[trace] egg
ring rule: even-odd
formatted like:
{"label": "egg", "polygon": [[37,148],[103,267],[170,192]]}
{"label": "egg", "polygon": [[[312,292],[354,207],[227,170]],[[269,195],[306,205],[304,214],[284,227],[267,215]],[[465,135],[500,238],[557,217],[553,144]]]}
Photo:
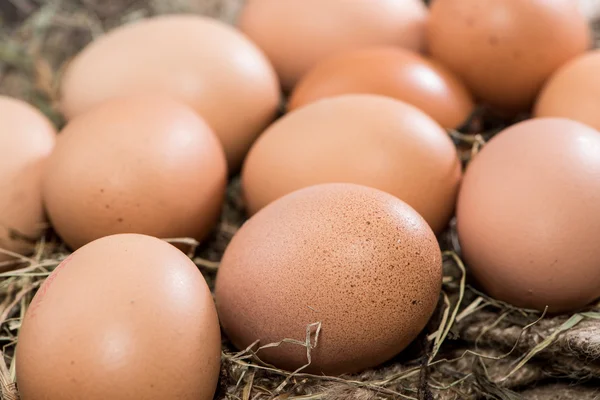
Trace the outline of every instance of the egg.
{"label": "egg", "polygon": [[388,192],[406,202],[424,217],[436,233],[441,232],[446,226],[453,212],[461,177],[461,167],[455,147],[443,128],[422,111],[404,102],[380,95],[358,94],[326,98],[297,109],[277,121],[262,134],[250,151],[243,167],[241,179],[244,199],[249,213],[253,214],[274,200],[295,190],[315,184],[341,182],[360,184]]}
{"label": "egg", "polygon": [[218,219],[225,191],[227,168],[223,149],[210,127],[188,106],[170,98],[159,96],[128,96],[113,99],[70,121],[60,134],[54,153],[48,159],[42,185],[44,201],[54,228],[67,244],[74,249],[101,237],[119,233],[140,233],[162,238],[189,237],[201,240],[209,233]]}
{"label": "egg", "polygon": [[448,128],[456,128],[463,124],[474,110],[474,102],[470,94],[462,82],[444,67],[412,51],[389,46],[379,46],[346,52],[331,57],[319,63],[305,75],[293,91],[288,107],[291,110],[323,98],[344,94],[368,93],[389,96],[416,106],[431,116],[441,125]]}
{"label": "egg", "polygon": [[582,122],[600,130],[600,116],[598,112],[600,108],[600,81],[597,76],[600,69],[600,50],[594,50],[571,61],[559,69],[551,78],[544,87],[536,103],[534,115],[538,117],[564,117]]}
{"label": "egg", "polygon": [[264,54],[243,35],[224,23],[210,18],[190,15],[168,15],[149,18],[117,28],[88,45],[67,67],[61,83],[61,110],[70,119],[108,99],[123,95],[158,94],[170,95],[194,108],[211,126],[223,144],[231,171],[237,169],[254,139],[274,118],[280,102],[279,85],[275,72]]}
{"label": "egg", "polygon": [[36,240],[41,236],[47,224],[42,202],[41,181],[45,162],[54,147],[56,131],[50,121],[39,111],[24,101],[0,95],[0,272],[11,264],[1,264],[16,259],[9,253],[27,254],[32,251]]}
{"label": "egg", "polygon": [[375,45],[394,45],[420,51],[425,48],[425,35],[427,19],[427,8],[421,0],[358,0],[350,1],[328,0],[248,0],[242,10],[238,20],[239,28],[263,49],[275,68],[285,91],[289,91],[304,74],[321,60],[338,52]]}
{"label": "egg", "polygon": [[586,19],[574,0],[490,0],[483,2],[479,0],[434,0],[431,6],[428,33],[429,52],[433,58],[444,64],[461,78],[478,99],[504,113],[513,113],[529,110],[542,86],[554,71],[566,62],[589,49],[591,45],[591,33]]}
{"label": "egg", "polygon": [[457,229],[463,256],[477,282],[493,297],[520,307],[542,310],[547,306],[550,312],[565,312],[575,310],[588,304],[600,296],[600,270],[597,265],[600,255],[597,238],[600,234],[600,132],[582,123],[560,118],[538,118],[519,123],[501,132],[490,141],[468,166],[460,193],[457,208]]}
{"label": "egg", "polygon": [[219,375],[221,343],[218,319],[210,291],[201,273],[187,256],[168,243],[149,236],[134,234],[120,234],[99,239],[79,249],[60,264],[39,289],[27,311],[20,330],[16,351],[16,374],[21,400],[68,400],[83,399],[90,400],[169,399],[204,400],[213,399]]}
{"label": "egg", "polygon": [[[259,339],[261,346],[287,339],[306,341],[308,328],[311,333],[311,363],[303,372],[334,375],[355,372],[383,363],[402,351],[423,329],[435,309],[440,294],[442,274],[440,249],[435,236],[424,220],[407,204],[385,192],[359,185],[334,183],[312,186],[292,193],[272,203],[247,221],[234,236],[223,257],[216,279],[215,298],[222,327],[235,346],[242,350]],[[285,343],[278,347],[260,350],[257,355],[264,361],[291,372],[307,363],[307,348],[301,345]]]}

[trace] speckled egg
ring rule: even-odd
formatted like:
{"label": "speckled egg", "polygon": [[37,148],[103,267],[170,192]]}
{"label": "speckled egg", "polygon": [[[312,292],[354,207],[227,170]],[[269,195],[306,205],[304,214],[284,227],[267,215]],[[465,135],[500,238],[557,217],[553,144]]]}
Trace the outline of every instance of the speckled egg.
{"label": "speckled egg", "polygon": [[345,94],[367,93],[384,95],[404,101],[417,107],[425,112],[446,128],[457,128],[467,120],[475,106],[473,99],[464,84],[452,73],[442,65],[412,51],[396,47],[386,46],[378,46],[346,52],[330,57],[316,65],[302,78],[294,90],[288,104],[288,111],[320,99]]}
{"label": "speckled egg", "polygon": [[123,95],[150,94],[166,94],[186,103],[196,110],[209,124],[223,144],[230,169],[237,170],[255,137],[274,119],[280,100],[279,84],[275,71],[261,50],[244,35],[221,21],[195,15],[162,15],[123,25],[98,38],[81,51],[68,65],[61,82],[61,109],[69,119],[89,110],[105,100]]}
{"label": "speckled egg", "polygon": [[248,212],[252,214],[276,199],[295,190],[316,184],[343,182],[365,185],[391,193],[407,203],[422,215],[436,233],[442,232],[453,213],[461,177],[461,167],[455,147],[445,130],[429,116],[412,105],[386,96],[367,94],[352,94],[322,99],[292,111],[269,127],[251,148],[242,170],[242,186]]}
{"label": "speckled egg", "polygon": [[[440,249],[433,233],[425,221],[407,204],[385,192],[359,185],[334,183],[309,187],[290,194],[269,205],[246,222],[236,234],[225,253],[218,272],[215,291],[217,308],[223,329],[237,347],[241,350],[258,340],[263,346],[286,338],[306,342],[308,328],[314,346],[318,327],[318,344],[311,351],[312,362],[306,371],[319,374],[336,374],[356,372],[385,362],[403,350],[422,330],[435,309],[440,293],[442,274]],[[259,351],[260,358],[283,369],[292,370],[307,364],[306,347],[285,343],[278,347]]]}
{"label": "speckled egg", "polygon": [[492,296],[516,306],[542,310],[547,306],[550,312],[563,312],[575,310],[588,304],[600,296],[600,248],[596,239],[600,236],[600,132],[578,122],[560,118],[538,118],[519,123],[501,132],[490,141],[468,166],[460,193],[457,208],[457,224],[459,240],[464,258],[478,283]]}
{"label": "speckled egg", "polygon": [[[17,254],[26,254],[32,251],[35,242],[46,228],[47,224],[42,202],[41,181],[45,163],[55,144],[56,132],[50,121],[40,112],[32,106],[22,101],[0,95],[0,249]],[[16,259],[11,255],[0,251],[0,272],[13,264],[1,264]]]}
{"label": "speckled egg", "polygon": [[566,62],[589,49],[591,45],[591,33],[587,20],[578,7],[578,2],[573,0],[432,0],[428,29],[428,43],[431,56],[445,65],[462,79],[478,99],[504,113],[528,111],[542,86],[554,71]]}
{"label": "speckled egg", "polygon": [[244,6],[238,20],[238,27],[255,42],[265,53],[275,67],[284,90],[289,91],[303,75],[320,61],[339,52],[378,45],[392,45],[422,52],[426,46],[426,26],[428,14],[426,6],[421,0],[355,0],[351,1],[329,0],[248,0]]}
{"label": "speckled egg", "polygon": [[227,166],[222,147],[210,127],[188,106],[170,98],[159,96],[127,96],[110,100],[70,121],[60,134],[55,150],[49,158],[43,179],[43,198],[52,224],[64,241],[74,249],[100,237],[120,233],[140,233],[162,238],[191,237],[201,241],[210,232],[219,217],[226,186]]}
{"label": "speckled egg", "polygon": [[600,79],[598,79],[600,68],[600,50],[595,50],[574,59],[559,69],[547,82],[536,102],[534,113],[536,117],[560,117],[569,118],[589,125],[600,130]]}
{"label": "speckled egg", "polygon": [[217,314],[210,291],[200,271],[188,257],[170,244],[156,238],[134,234],[122,234],[101,238],[79,249],[60,264],[47,279],[34,297],[25,315],[19,334],[16,351],[17,379],[21,400],[129,400],[134,399],[157,400],[173,399],[190,400],[213,400],[220,369],[221,340]]}

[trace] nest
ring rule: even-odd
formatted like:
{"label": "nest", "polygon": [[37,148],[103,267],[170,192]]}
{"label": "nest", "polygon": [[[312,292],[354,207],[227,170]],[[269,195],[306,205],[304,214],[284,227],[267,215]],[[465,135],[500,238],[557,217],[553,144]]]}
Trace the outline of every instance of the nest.
{"label": "nest", "polygon": [[[490,298],[473,287],[460,257],[453,226],[440,239],[444,255],[444,290],[436,313],[421,336],[398,357],[375,369],[351,376],[329,377],[282,371],[260,362],[260,350],[250,348],[239,352],[224,340],[222,352],[222,370],[216,399],[313,399],[342,400],[415,399],[593,399],[600,397],[600,304],[578,314],[549,317],[543,313],[515,308]],[[64,64],[90,41],[112,28],[130,21],[162,13],[181,12],[199,13],[232,22],[243,1],[239,0],[1,0],[0,5],[0,93],[24,99],[38,107],[60,127],[64,122],[57,110],[57,84]],[[34,255],[16,259],[11,266],[0,264],[0,269],[18,268],[0,275],[0,400],[18,400],[13,355],[21,320],[35,292],[50,273],[68,254],[68,250],[51,231],[38,242]],[[189,254],[212,286],[220,258],[227,244],[244,219],[243,205],[240,200],[239,180],[232,179],[219,225],[209,240],[200,245],[189,238],[172,240],[189,246]],[[451,133],[465,161],[483,144],[487,138],[507,123],[487,116],[485,110],[473,116],[466,129]],[[314,342],[309,330],[308,338],[291,338],[309,351]]]}

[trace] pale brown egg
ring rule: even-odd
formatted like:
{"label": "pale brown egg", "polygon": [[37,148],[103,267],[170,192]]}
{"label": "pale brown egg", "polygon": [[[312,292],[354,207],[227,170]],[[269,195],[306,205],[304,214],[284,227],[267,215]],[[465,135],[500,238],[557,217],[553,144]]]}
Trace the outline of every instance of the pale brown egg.
{"label": "pale brown egg", "polygon": [[3,264],[15,259],[10,253],[27,254],[32,251],[36,240],[41,236],[47,224],[42,203],[41,182],[45,161],[54,147],[56,132],[50,121],[40,112],[32,106],[20,100],[0,95],[0,249],[6,252],[0,251],[0,272],[11,265]]}
{"label": "pale brown egg", "polygon": [[188,15],[169,15],[151,18],[119,27],[91,43],[69,64],[61,83],[61,106],[68,119],[78,115],[105,100],[120,95],[157,93],[168,94],[192,106],[211,126],[223,144],[231,171],[239,167],[249,147],[256,137],[274,118],[280,101],[279,84],[273,68],[260,50],[243,35],[231,27],[219,21],[204,17]]}
{"label": "pale brown egg", "polygon": [[444,129],[425,113],[413,106],[388,97],[366,94],[359,94],[326,98],[297,109],[280,119],[264,132],[249,153],[242,170],[242,184],[247,210],[252,214],[276,199],[295,190],[320,183],[346,182],[366,185],[388,192],[406,202],[424,217],[437,234],[445,228],[453,212],[461,175],[461,167],[455,147]]}
{"label": "pale brown egg", "polygon": [[421,0],[358,0],[350,1],[328,0],[248,0],[240,15],[238,22],[240,29],[262,48],[273,64],[280,78],[284,90],[289,91],[304,74],[321,60],[338,52],[375,45],[394,45],[421,52],[425,47],[425,35],[427,19],[427,9]]}
{"label": "pale brown egg", "polygon": [[162,238],[191,237],[201,241],[210,231],[218,219],[225,190],[227,169],[222,147],[208,125],[188,106],[166,97],[154,96],[129,96],[111,100],[71,120],[60,134],[55,151],[48,160],[43,183],[43,196],[53,226],[66,243],[75,248],[106,235],[121,233],[141,233]]}
{"label": "pale brown egg", "polygon": [[[402,351],[424,328],[438,302],[442,280],[441,253],[435,236],[422,217],[404,202],[382,191],[353,184],[325,184],[302,189],[277,200],[252,217],[235,235],[224,255],[217,275],[215,292],[217,308],[223,329],[237,348],[243,349],[258,340],[264,345],[291,338],[305,343],[309,324],[312,344],[318,343],[311,351],[312,362],[305,372],[332,374],[357,372],[384,362]],[[259,358],[291,372],[307,363],[306,347],[286,343],[279,347],[258,351]],[[315,338],[318,323],[320,327],[319,336]]]}
{"label": "pale brown egg", "polygon": [[571,61],[559,69],[546,84],[537,100],[534,113],[538,117],[561,117],[573,119],[587,124],[600,130],[600,79],[598,79],[600,71],[600,50],[594,50]]}
{"label": "pale brown egg", "polygon": [[548,305],[550,313],[572,311],[588,304],[600,296],[600,248],[596,240],[600,235],[600,132],[578,122],[560,118],[540,118],[519,123],[501,132],[490,141],[468,166],[460,193],[457,208],[457,220],[458,234],[464,258],[477,281],[491,296],[517,306],[542,310]]}
{"label": "pale brown egg", "polygon": [[409,50],[389,46],[361,49],[342,53],[322,61],[307,73],[294,89],[288,105],[289,111],[319,99],[344,94],[379,94],[402,100],[419,108],[435,119],[438,123],[447,128],[457,128],[467,120],[474,108],[474,101],[463,83],[443,66]]}
{"label": "pale brown egg", "polygon": [[17,379],[21,400],[129,400],[133,399],[162,400],[168,399],[197,400],[213,400],[220,369],[221,340],[218,318],[210,291],[202,275],[190,259],[170,244],[156,238],[134,234],[123,234],[101,238],[79,249],[60,264],[38,291],[27,311],[20,330],[16,351]]}
{"label": "pale brown egg", "polygon": [[574,0],[434,0],[431,6],[428,28],[428,41],[430,54],[460,77],[479,100],[504,112],[514,112],[527,111],[532,105],[541,87],[554,71],[566,62],[589,49],[591,45],[591,32],[586,19]]}

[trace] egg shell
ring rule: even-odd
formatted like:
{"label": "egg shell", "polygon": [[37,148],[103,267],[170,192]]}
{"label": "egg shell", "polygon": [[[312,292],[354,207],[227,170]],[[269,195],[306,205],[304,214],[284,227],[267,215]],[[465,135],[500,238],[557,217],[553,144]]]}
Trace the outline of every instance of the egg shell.
{"label": "egg shell", "polygon": [[397,196],[419,212],[437,234],[445,228],[453,212],[461,177],[461,166],[454,145],[443,128],[430,117],[415,107],[394,99],[377,95],[359,94],[326,98],[297,109],[280,119],[264,132],[249,153],[242,171],[243,194],[249,214],[253,214],[274,200],[297,189],[321,183],[343,182],[360,184],[380,189]]}
{"label": "egg shell", "polygon": [[[243,349],[258,339],[262,346],[288,338],[305,342],[308,324],[320,323],[321,328],[316,348],[311,349],[312,364],[303,372],[331,374],[351,373],[375,366],[393,357],[405,348],[425,326],[436,306],[440,292],[442,275],[440,250],[434,234],[423,219],[404,202],[382,191],[353,184],[325,184],[302,189],[284,197],[266,207],[244,224],[234,237],[224,255],[217,275],[215,293],[217,308],[223,329],[237,348]],[[292,371],[307,363],[306,347],[286,343],[278,347],[259,351],[258,356],[268,363]],[[313,325],[311,344],[315,341]]]}
{"label": "egg shell", "polygon": [[467,120],[474,108],[474,101],[463,83],[444,67],[414,52],[399,48],[386,46],[361,49],[342,53],[322,61],[307,73],[295,88],[288,105],[288,111],[323,98],[346,94],[379,94],[402,100],[419,108],[435,119],[441,125],[448,128],[457,128]]}
{"label": "egg shell", "polygon": [[427,9],[420,0],[358,0],[350,1],[328,0],[248,0],[242,11],[238,21],[239,28],[261,47],[274,65],[285,91],[289,91],[304,74],[321,60],[338,52],[375,45],[393,45],[420,51],[425,48],[425,35],[427,19]]}
{"label": "egg shell", "polygon": [[600,68],[600,50],[595,50],[574,59],[559,69],[546,84],[537,100],[534,113],[538,117],[562,117],[572,119],[590,125],[596,129],[600,129],[600,82],[598,75]]}
{"label": "egg shell", "polygon": [[152,237],[134,234],[121,234],[102,238],[79,249],[59,265],[36,294],[25,316],[19,335],[16,353],[17,379],[21,400],[72,400],[79,399],[94,400],[165,399],[212,400],[219,376],[221,343],[218,319],[210,291],[202,275],[190,259],[170,244]]}
{"label": "egg shell", "polygon": [[72,118],[106,100],[117,96],[136,94],[168,94],[190,105],[209,123],[223,144],[229,165],[233,172],[238,167],[254,139],[274,118],[280,101],[279,84],[274,70],[262,52],[243,35],[230,26],[214,19],[190,15],[168,15],[146,19],[117,28],[88,45],[68,66],[61,83],[61,108],[68,118]]}
{"label": "egg shell", "polygon": [[201,241],[210,231],[218,219],[225,191],[227,172],[226,162],[221,145],[208,125],[188,106],[166,97],[158,96],[128,96],[111,100],[70,121],[60,134],[55,150],[48,161],[43,182],[43,197],[52,224],[62,239],[74,249],[100,237],[118,233],[141,233],[162,238],[191,237]]}
{"label": "egg shell", "polygon": [[[0,95],[0,249],[17,254],[27,254],[32,251],[36,240],[41,236],[47,224],[42,202],[41,181],[45,161],[54,147],[56,132],[50,121],[39,111],[24,101]],[[8,268],[8,264],[3,267],[1,263],[16,259],[11,255],[0,252],[0,272]]]}
{"label": "egg shell", "polygon": [[591,44],[591,33],[587,21],[574,0],[434,0],[431,6],[428,33],[429,52],[433,58],[444,64],[461,78],[477,98],[503,112],[511,113],[529,110],[541,87],[554,71],[566,62],[590,48]]}
{"label": "egg shell", "polygon": [[457,206],[457,221],[458,235],[464,258],[477,281],[493,297],[520,307],[542,310],[547,306],[550,312],[567,312],[584,306],[600,296],[600,249],[597,243],[600,229],[600,132],[578,122],[560,118],[540,118],[519,123],[501,132],[488,143],[469,165],[466,171]]}

